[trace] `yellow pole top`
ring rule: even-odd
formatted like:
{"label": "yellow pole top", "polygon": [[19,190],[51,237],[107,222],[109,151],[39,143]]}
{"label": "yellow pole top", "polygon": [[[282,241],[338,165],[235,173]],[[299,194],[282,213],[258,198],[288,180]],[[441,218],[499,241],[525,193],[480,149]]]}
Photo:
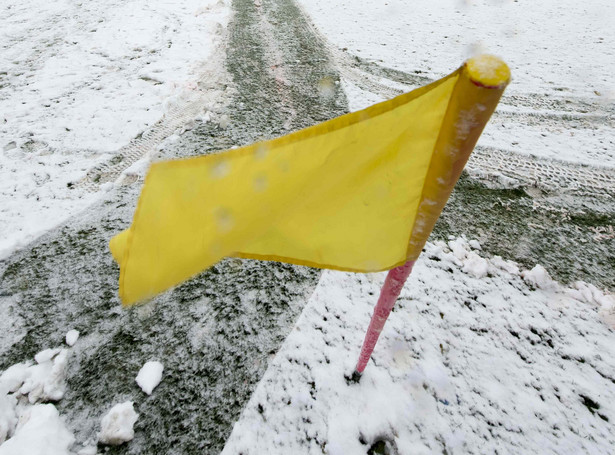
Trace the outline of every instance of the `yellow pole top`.
{"label": "yellow pole top", "polygon": [[469,79],[475,84],[487,88],[502,88],[506,86],[510,80],[511,73],[507,64],[499,58],[493,55],[484,54],[471,58],[465,62],[465,66]]}

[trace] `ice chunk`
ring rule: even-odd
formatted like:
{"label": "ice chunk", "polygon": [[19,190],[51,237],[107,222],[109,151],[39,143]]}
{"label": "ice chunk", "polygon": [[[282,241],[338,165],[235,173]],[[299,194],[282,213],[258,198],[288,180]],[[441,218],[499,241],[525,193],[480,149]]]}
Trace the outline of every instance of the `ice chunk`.
{"label": "ice chunk", "polygon": [[164,367],[160,362],[156,361],[150,361],[145,363],[139,372],[136,378],[136,382],[140,387],[146,394],[150,395],[155,387],[157,387],[161,380]]}
{"label": "ice chunk", "polygon": [[103,418],[101,424],[101,431],[98,436],[99,443],[110,445],[119,445],[134,438],[134,424],[138,418],[138,414],[134,411],[133,402],[129,401],[115,405],[110,410]]}

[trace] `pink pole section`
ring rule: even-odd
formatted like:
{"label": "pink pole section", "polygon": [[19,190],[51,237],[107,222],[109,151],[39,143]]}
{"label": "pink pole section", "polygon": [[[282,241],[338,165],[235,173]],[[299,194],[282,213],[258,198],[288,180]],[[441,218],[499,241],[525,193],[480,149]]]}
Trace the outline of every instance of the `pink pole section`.
{"label": "pink pole section", "polygon": [[405,264],[389,271],[384,284],[373,314],[364,340],[356,369],[357,374],[362,374],[369,360],[387,319],[405,283],[413,268],[415,261],[410,261]]}

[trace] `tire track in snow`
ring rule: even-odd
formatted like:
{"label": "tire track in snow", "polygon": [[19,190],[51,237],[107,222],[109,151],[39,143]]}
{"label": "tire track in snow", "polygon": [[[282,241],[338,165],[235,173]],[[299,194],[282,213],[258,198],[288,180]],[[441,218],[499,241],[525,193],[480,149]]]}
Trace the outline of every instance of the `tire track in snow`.
{"label": "tire track in snow", "polygon": [[585,192],[599,195],[615,194],[615,170],[607,168],[602,169],[594,167],[577,165],[570,163],[548,160],[490,147],[477,146],[466,166],[470,173],[478,174],[482,173],[501,174],[507,177],[512,178],[533,186],[549,190],[565,189]]}
{"label": "tire track in snow", "polygon": [[[187,88],[180,94],[167,101],[168,109],[164,116],[150,128],[132,140],[118,151],[110,160],[92,168],[73,186],[93,192],[98,191],[101,184],[116,181],[124,171],[137,161],[157,150],[162,141],[191,122],[206,108],[221,112],[232,90],[226,90],[230,76],[224,69],[224,48],[227,43],[223,41],[218,43],[207,62],[196,84]],[[133,180],[129,178],[127,182]]]}

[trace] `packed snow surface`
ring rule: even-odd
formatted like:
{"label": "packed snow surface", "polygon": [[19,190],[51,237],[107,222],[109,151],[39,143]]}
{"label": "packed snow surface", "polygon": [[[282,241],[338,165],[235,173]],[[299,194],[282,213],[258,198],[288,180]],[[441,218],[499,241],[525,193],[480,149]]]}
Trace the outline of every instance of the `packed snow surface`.
{"label": "packed snow surface", "polygon": [[516,264],[498,257],[482,259],[488,273],[477,273],[477,257],[464,238],[427,245],[390,316],[360,383],[349,381],[385,273],[366,275],[324,271],[318,286],[295,327],[269,367],[235,427],[223,453],[360,454],[379,441],[403,454],[530,453],[552,454],[571,453],[611,454],[615,443],[615,331],[604,316],[615,313],[614,297],[584,282],[567,289],[550,279],[542,267],[520,273]]}
{"label": "packed snow surface", "polygon": [[615,30],[612,25],[615,14],[615,5],[607,0],[598,0],[588,3],[571,0],[544,0],[540,2],[528,0],[416,0],[409,2],[404,0],[368,1],[339,0],[333,3],[326,0],[299,0],[316,25],[327,38],[340,48],[346,48],[349,53],[402,70],[417,70],[422,74],[437,78],[449,73],[468,57],[481,53],[495,54],[505,59],[512,70],[515,82],[508,90],[541,92],[545,90],[597,97],[595,91],[612,98],[615,94],[612,82],[615,69],[615,50],[611,44],[615,41]]}
{"label": "packed snow surface", "polygon": [[101,424],[101,431],[99,434],[99,442],[110,445],[119,445],[134,439],[134,424],[138,418],[138,414],[134,411],[133,402],[126,402],[114,405],[103,418]]}
{"label": "packed snow surface", "polygon": [[164,367],[159,361],[147,361],[140,370],[136,378],[136,381],[139,386],[147,395],[151,395],[153,389],[157,387],[161,381]]}

